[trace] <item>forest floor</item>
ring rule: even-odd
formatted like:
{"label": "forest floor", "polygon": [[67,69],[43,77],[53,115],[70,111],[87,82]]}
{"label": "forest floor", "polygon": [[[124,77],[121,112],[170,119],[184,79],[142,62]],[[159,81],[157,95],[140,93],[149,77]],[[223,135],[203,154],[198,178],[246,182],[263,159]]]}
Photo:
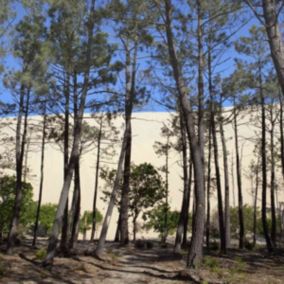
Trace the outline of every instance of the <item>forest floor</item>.
{"label": "forest floor", "polygon": [[[162,283],[169,284],[200,283],[250,283],[261,284],[284,283],[284,255],[266,255],[261,251],[243,251],[231,250],[227,256],[221,256],[217,253],[211,253],[205,257],[204,263],[201,268],[196,271],[191,271],[185,270],[185,265],[186,253],[182,254],[174,254],[173,249],[170,245],[166,248],[161,248],[158,243],[153,242],[153,247],[148,249],[144,248],[136,248],[132,245],[123,248],[113,243],[107,243],[106,258],[103,262],[91,256],[87,256],[85,252],[90,252],[94,247],[88,243],[81,242],[76,249],[77,255],[73,257],[56,257],[53,266],[48,268],[44,268],[38,264],[44,251],[42,248],[36,250],[24,245],[15,249],[13,255],[6,255],[0,252],[0,283],[10,284],[21,283],[25,284],[46,283],[63,283],[104,284],[158,284]],[[25,255],[26,259],[22,257]]]}

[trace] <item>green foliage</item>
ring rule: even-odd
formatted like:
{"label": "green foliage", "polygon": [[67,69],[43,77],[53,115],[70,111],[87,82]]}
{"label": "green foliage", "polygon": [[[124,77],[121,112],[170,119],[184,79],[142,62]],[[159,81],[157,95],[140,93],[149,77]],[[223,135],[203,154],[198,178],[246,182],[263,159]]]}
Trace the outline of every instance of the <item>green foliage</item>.
{"label": "green foliage", "polygon": [[[132,165],[131,169],[130,180],[129,204],[130,214],[133,218],[137,218],[140,213],[152,207],[164,198],[165,194],[164,186],[162,178],[154,166],[149,163],[145,163],[138,165]],[[107,190],[103,191],[105,196],[102,198],[105,202],[109,198],[113,183],[116,174],[116,170],[102,170],[100,175],[106,182],[106,186]],[[120,190],[115,202],[118,207],[119,205],[121,194],[121,185]]]}
{"label": "green foliage", "polygon": [[43,230],[45,235],[48,234],[52,226],[56,215],[57,205],[55,204],[48,203],[46,204],[41,205],[40,215],[39,220],[39,224],[40,226]]}
{"label": "green foliage", "polygon": [[132,168],[130,179],[130,187],[131,187],[129,195],[130,202],[129,205],[130,210],[133,217],[137,217],[139,213],[146,209],[154,206],[158,202],[162,200],[165,195],[164,188],[161,176],[158,172],[154,167],[154,166],[149,163],[144,163],[133,167]]}
{"label": "green foliage", "polygon": [[[15,197],[16,180],[14,176],[2,176],[0,179],[0,200],[1,198],[0,205],[0,231],[3,233],[7,233],[9,228],[12,215],[12,213]],[[31,184],[23,182],[22,186],[22,190],[23,196],[21,209],[20,216],[20,223],[24,228],[28,228],[34,221],[35,204],[32,199],[33,194],[32,192],[33,190]]]}
{"label": "green foliage", "polygon": [[[92,211],[84,211],[84,212],[81,218],[80,219],[79,227],[79,231],[84,234],[89,230],[91,229],[91,227],[93,220],[93,215]],[[102,221],[103,217],[101,213],[97,209],[96,214],[96,220],[97,224],[100,224]]]}
{"label": "green foliage", "polygon": [[152,229],[157,232],[162,236],[163,233],[165,229],[165,221],[164,223],[166,210],[167,210],[168,218],[168,226],[167,230],[169,235],[173,235],[174,234],[177,227],[180,213],[177,211],[171,211],[169,207],[167,208],[166,209],[166,204],[160,204],[145,214],[144,214],[143,218],[147,221],[144,227],[144,228],[149,229],[147,230]]}

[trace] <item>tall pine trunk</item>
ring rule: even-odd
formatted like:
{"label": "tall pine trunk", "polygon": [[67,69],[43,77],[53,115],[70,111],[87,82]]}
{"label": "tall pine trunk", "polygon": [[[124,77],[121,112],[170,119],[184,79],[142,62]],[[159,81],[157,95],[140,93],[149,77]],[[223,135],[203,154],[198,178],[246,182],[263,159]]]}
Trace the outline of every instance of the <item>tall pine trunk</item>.
{"label": "tall pine trunk", "polygon": [[123,173],[123,165],[125,154],[127,143],[127,136],[129,132],[128,129],[130,126],[126,123],[123,139],[120,153],[116,172],[116,176],[114,181],[112,193],[111,193],[109,202],[108,206],[104,219],[100,235],[97,246],[95,250],[94,255],[99,258],[101,258],[103,253],[106,239],[113,210],[115,203],[116,197],[119,189],[120,183]]}
{"label": "tall pine trunk", "polygon": [[282,94],[284,94],[284,48],[283,41],[280,30],[278,22],[279,15],[276,6],[278,1],[274,0],[262,0],[263,11],[265,23],[266,33],[267,31],[268,40],[270,47],[271,54],[276,71],[277,72],[278,80],[282,90]]}
{"label": "tall pine trunk", "polygon": [[97,153],[95,178],[94,197],[93,202],[92,221],[91,241],[93,241],[95,236],[96,230],[96,225],[97,207],[97,203],[98,187],[99,175],[100,165],[101,145],[102,133],[103,117],[100,118],[99,130],[97,140]]}
{"label": "tall pine trunk", "polygon": [[42,198],[43,189],[44,173],[44,166],[45,150],[46,130],[47,118],[46,111],[46,107],[44,104],[43,123],[42,132],[41,151],[41,157],[40,176],[40,182],[39,191],[38,202],[37,206],[36,217],[34,226],[33,239],[32,246],[36,246],[37,237],[37,233],[39,221],[40,213]]}
{"label": "tall pine trunk", "polygon": [[223,156],[224,176],[225,199],[225,210],[224,215],[225,229],[225,233],[226,249],[230,247],[230,201],[229,180],[229,170],[228,159],[227,157],[228,155],[226,142],[224,129],[223,125],[222,106],[220,105],[221,110],[219,121],[221,139]]}
{"label": "tall pine trunk", "polygon": [[256,243],[257,225],[257,205],[258,195],[259,177],[259,157],[257,160],[256,170],[255,177],[256,175],[255,184],[255,188],[254,203],[253,224],[253,247],[255,247]]}
{"label": "tall pine trunk", "polygon": [[202,151],[195,132],[194,119],[191,106],[188,97],[188,91],[186,87],[176,54],[174,43],[172,28],[172,22],[171,18],[172,14],[172,4],[170,0],[164,0],[165,6],[165,23],[167,43],[168,47],[169,57],[178,94],[178,99],[181,106],[181,110],[185,123],[191,151],[194,168],[195,186],[195,192],[196,208],[195,219],[191,242],[188,253],[187,264],[188,267],[195,267],[200,264],[203,256],[203,242],[204,228],[205,206],[204,178],[203,159]]}
{"label": "tall pine trunk", "polygon": [[234,97],[233,116],[233,123],[235,143],[236,164],[237,185],[238,191],[238,209],[239,229],[239,248],[242,249],[244,248],[245,235],[244,234],[244,223],[243,204],[242,183],[241,162],[240,163],[239,146],[238,128],[237,119],[237,113],[235,99]]}
{"label": "tall pine trunk", "polygon": [[48,244],[47,255],[43,261],[43,265],[47,265],[52,264],[56,251],[58,241],[58,237],[62,228],[62,222],[64,211],[66,207],[71,183],[76,162],[79,157],[80,153],[80,144],[82,129],[82,125],[88,89],[90,78],[91,49],[93,41],[93,32],[95,17],[95,0],[92,0],[90,9],[87,40],[86,49],[86,69],[83,78],[83,84],[81,97],[78,112],[78,116],[75,122],[74,129],[74,136],[72,148],[66,174],[61,192],[56,214]]}
{"label": "tall pine trunk", "polygon": [[[180,251],[181,249],[182,244],[183,236],[187,232],[189,208],[190,195],[189,180],[189,173],[187,149],[186,134],[185,126],[181,115],[180,117],[180,127],[181,137],[182,149],[183,171],[183,196],[181,210],[180,214],[176,233],[175,244],[175,251]],[[184,229],[186,226],[186,230]]]}
{"label": "tall pine trunk", "polygon": [[263,92],[262,79],[262,75],[261,68],[259,68],[259,87],[261,103],[261,133],[262,131],[261,140],[261,145],[262,167],[262,207],[261,212],[263,228],[264,235],[266,242],[266,244],[268,251],[272,251],[272,246],[269,234],[269,230],[267,220],[267,207],[266,209],[267,203],[267,166],[266,145],[266,119],[265,102],[265,98]]}
{"label": "tall pine trunk", "polygon": [[[15,197],[11,222],[8,236],[7,247],[7,252],[10,253],[13,247],[16,243],[18,237],[19,223],[22,199],[23,197],[22,186],[23,163],[25,148],[26,141],[28,122],[29,107],[30,95],[30,88],[27,88],[22,84],[20,92],[19,111],[17,120],[16,137],[16,180]],[[24,115],[24,119],[23,132],[21,132],[22,126],[22,119]]]}
{"label": "tall pine trunk", "polygon": [[216,180],[217,194],[218,204],[217,202],[218,210],[219,231],[220,239],[220,248],[222,252],[226,252],[226,237],[224,223],[223,203],[222,194],[221,181],[219,161],[218,145],[217,138],[217,131],[215,119],[216,115],[215,116],[216,111],[213,88],[212,81],[212,75],[211,56],[211,52],[209,49],[208,56],[208,77],[209,85],[210,107],[210,124],[212,136],[215,171]]}
{"label": "tall pine trunk", "polygon": [[271,240],[274,248],[275,246],[276,248],[276,214],[275,195],[275,190],[276,186],[275,179],[275,160],[274,137],[275,133],[274,132],[275,124],[275,120],[273,114],[273,110],[274,106],[273,103],[270,107],[271,128],[270,133],[270,145],[271,165],[271,173],[270,190],[271,210]]}
{"label": "tall pine trunk", "polygon": [[121,215],[120,220],[120,240],[121,244],[128,244],[129,240],[128,216],[129,208],[129,197],[130,183],[131,161],[132,135],[131,116],[132,116],[133,104],[135,99],[136,87],[136,75],[137,63],[138,43],[135,41],[133,55],[132,57],[127,43],[125,47],[126,55],[125,83],[126,83],[125,109],[125,122],[127,126],[126,140],[126,145],[124,161],[124,166],[123,181],[121,201],[120,212]]}
{"label": "tall pine trunk", "polygon": [[210,212],[211,208],[210,203],[210,198],[211,180],[211,168],[212,142],[212,130],[210,126],[209,130],[208,143],[208,159],[207,164],[208,162],[207,169],[207,202],[206,221],[206,246],[208,250],[210,246]]}
{"label": "tall pine trunk", "polygon": [[[64,143],[63,158],[64,162],[63,166],[64,182],[67,177],[68,166],[69,158],[69,128],[70,106],[70,76],[67,72],[64,84],[65,109],[64,120]],[[64,211],[63,224],[61,233],[61,237],[60,248],[63,253],[67,253],[68,227],[68,206],[69,208],[68,201],[68,197],[67,199],[66,206]]]}

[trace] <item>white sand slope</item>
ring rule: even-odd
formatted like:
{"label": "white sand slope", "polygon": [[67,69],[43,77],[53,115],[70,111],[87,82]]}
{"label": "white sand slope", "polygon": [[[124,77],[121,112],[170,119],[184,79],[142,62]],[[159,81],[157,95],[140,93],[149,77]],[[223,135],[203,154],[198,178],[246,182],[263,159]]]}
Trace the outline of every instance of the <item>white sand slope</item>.
{"label": "white sand slope", "polygon": [[[161,137],[160,132],[162,125],[170,120],[173,114],[164,112],[142,112],[133,114],[132,126],[133,130],[133,140],[132,161],[136,164],[145,162],[149,162],[158,168],[164,164],[164,158],[156,156],[153,146],[156,141],[165,141],[165,138]],[[257,112],[245,111],[240,114],[239,125],[239,142],[242,159],[242,172],[244,203],[252,205],[252,196],[251,191],[255,184],[255,180],[251,180],[250,175],[249,166],[252,159],[257,160],[253,151],[258,138],[260,135],[260,128],[253,125],[256,124],[260,125],[257,116]],[[44,181],[43,203],[51,202],[56,204],[58,201],[63,182],[63,154],[58,145],[53,142],[49,142],[46,147]],[[34,199],[37,200],[39,184],[40,154],[40,144],[41,134],[40,129],[42,121],[42,117],[34,116],[29,119],[29,124],[34,128],[29,134],[31,141],[28,154],[28,164],[29,172],[26,179],[33,184],[34,190]],[[94,148],[84,153],[81,160],[81,169],[82,211],[87,210],[91,210],[93,201],[96,157],[95,143]],[[181,153],[172,150],[170,154],[169,182],[170,194],[170,202],[171,208],[179,210],[181,205],[182,191],[182,182]],[[227,143],[230,178],[231,206],[237,206],[237,190],[235,168],[234,138],[232,124],[230,123],[225,126],[225,134]],[[1,123],[1,137],[15,137],[15,118],[4,118]],[[277,170],[277,180],[279,187],[277,198],[278,204],[284,201],[283,184],[279,167]],[[13,159],[14,151],[14,142],[5,141],[0,147],[0,153],[10,153]],[[102,164],[112,167],[117,163],[120,144],[119,142],[115,144],[116,154],[108,160],[105,158]],[[101,199],[101,191],[103,187],[103,181],[100,180],[100,191],[98,199],[98,207],[101,212],[105,212],[107,205]],[[113,238],[117,220],[117,213],[116,210],[112,218],[108,238]],[[123,128],[123,118],[119,117],[115,119],[114,123],[121,131]],[[223,169],[221,143],[219,138],[219,149],[221,172]],[[87,116],[86,120],[91,126],[97,125],[93,119]],[[216,193],[212,194],[212,201],[216,206]],[[142,236],[148,234],[145,232],[140,232],[138,236]],[[226,109],[227,116],[230,114],[230,109]],[[276,129],[278,137],[279,127],[277,124]],[[270,179],[270,174],[268,171],[268,182]],[[275,142],[279,142],[275,136]],[[279,151],[278,145],[275,151]],[[212,166],[213,175],[214,173],[214,167]],[[14,173],[13,169],[8,172]],[[270,202],[269,194],[268,196],[268,202]],[[120,131],[120,138],[123,132]],[[102,147],[106,147],[105,143]]]}

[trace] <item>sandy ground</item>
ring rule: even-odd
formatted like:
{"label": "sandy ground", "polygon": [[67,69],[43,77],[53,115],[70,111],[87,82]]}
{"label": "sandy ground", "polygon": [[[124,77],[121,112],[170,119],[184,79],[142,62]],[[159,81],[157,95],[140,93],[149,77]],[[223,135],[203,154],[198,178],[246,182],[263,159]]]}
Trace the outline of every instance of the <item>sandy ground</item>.
{"label": "sandy ground", "polygon": [[[153,248],[149,249],[138,249],[131,245],[126,248],[122,248],[115,244],[111,243],[107,244],[106,259],[105,261],[98,260],[91,256],[85,256],[83,250],[91,251],[93,247],[86,243],[81,243],[78,248],[79,254],[73,257],[66,258],[62,257],[56,257],[54,264],[51,268],[44,268],[39,265],[39,260],[35,258],[39,251],[25,246],[20,247],[15,250],[13,255],[0,254],[0,283],[10,284],[19,283],[27,284],[44,283],[68,283],[99,284],[158,284],[162,283],[169,284],[196,283],[253,283],[258,284],[279,283],[284,283],[284,258],[283,254],[278,256],[268,256],[258,252],[244,252],[232,251],[226,256],[211,255],[205,257],[205,263],[202,268],[195,272],[185,270],[185,259],[186,255],[173,254],[172,247],[164,248],[160,248],[156,242]],[[28,259],[32,259],[35,261],[29,261],[19,256],[19,254],[24,254]]]}

